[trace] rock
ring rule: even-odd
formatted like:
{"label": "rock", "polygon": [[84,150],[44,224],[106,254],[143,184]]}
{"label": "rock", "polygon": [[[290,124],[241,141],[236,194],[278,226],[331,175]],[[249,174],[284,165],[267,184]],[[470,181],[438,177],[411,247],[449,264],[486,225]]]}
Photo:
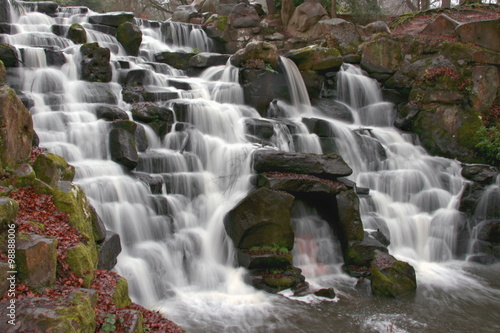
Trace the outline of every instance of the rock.
{"label": "rock", "polygon": [[255,136],[260,139],[265,140],[269,140],[274,134],[274,125],[271,121],[263,119],[249,118],[244,119],[245,124],[246,132],[251,135]]}
{"label": "rock", "polygon": [[117,282],[112,296],[113,304],[118,308],[126,307],[127,306],[131,304],[131,301],[129,296],[128,287],[128,283],[126,279],[122,277],[119,277],[118,282]]}
{"label": "rock", "polygon": [[314,100],[312,105],[320,111],[325,115],[332,118],[344,121],[349,123],[353,123],[354,119],[351,111],[348,107],[343,104],[333,100],[324,98]]}
{"label": "rock", "polygon": [[459,210],[471,216],[473,215],[475,210],[480,199],[484,193],[484,186],[478,183],[466,183],[461,195],[460,199]]}
{"label": "rock", "polygon": [[355,25],[351,22],[346,21],[342,19],[336,18],[331,19],[323,20],[318,24],[323,34],[329,37],[330,41],[332,47],[336,47],[344,55],[358,52],[358,46],[361,44],[362,40],[357,30]]}
{"label": "rock", "polygon": [[256,11],[254,7],[246,3],[242,2],[234,6],[228,17],[229,23],[232,28],[246,28],[257,27],[260,23],[260,18]]}
{"label": "rock", "polygon": [[162,188],[164,184],[163,178],[160,176],[152,176],[149,174],[141,172],[134,172],[134,176],[139,180],[147,185],[150,189],[153,194],[162,194]]}
{"label": "rock", "polygon": [[461,23],[451,18],[445,14],[441,14],[431,23],[424,27],[421,33],[429,35],[452,35],[456,34],[456,28]]}
{"label": "rock", "polygon": [[333,137],[335,136],[330,122],[326,120],[318,118],[308,118],[302,117],[302,121],[306,126],[309,132],[317,135],[320,137]]}
{"label": "rock", "polygon": [[[274,100],[278,99],[288,101],[290,100],[289,90],[284,75],[265,70],[266,69],[245,69],[240,72],[240,81],[244,90],[244,94],[245,104],[256,108],[260,115],[264,116],[268,114],[268,109]],[[272,116],[278,116],[278,113],[277,113]],[[284,116],[284,114],[279,113],[279,115]]]}
{"label": "rock", "polygon": [[232,240],[236,248],[241,249],[249,249],[255,246],[278,246],[287,248],[289,250],[293,249],[294,239],[294,234],[291,223],[291,209],[294,199],[292,195],[285,193],[271,190],[267,188],[260,188],[251,192],[230,211],[224,219],[224,225],[227,233]]}
{"label": "rock", "polygon": [[403,62],[403,57],[401,48],[401,44],[394,40],[383,37],[371,41],[365,42],[362,53],[361,64],[362,68],[371,73],[384,73],[391,74],[395,72]]}
{"label": "rock", "polygon": [[135,103],[131,109],[133,119],[145,123],[155,123],[153,122],[161,123],[162,125],[167,127],[166,132],[170,131],[171,127],[174,122],[174,111],[168,107],[158,106],[154,104],[150,103]]}
{"label": "rock", "polygon": [[141,333],[145,332],[144,327],[144,318],[142,312],[135,310],[131,310],[125,309],[127,310],[118,310],[116,314],[120,318],[126,318],[123,324],[126,328],[125,333]]}
{"label": "rock", "polygon": [[190,60],[196,53],[176,52],[169,52],[165,51],[160,53],[155,54],[155,61],[158,62],[167,64],[178,69],[182,69],[184,70],[189,68]]}
{"label": "rock", "polygon": [[268,42],[259,41],[255,41],[247,44],[245,48],[240,50],[234,54],[231,58],[231,62],[234,66],[241,67],[251,68],[253,67],[248,67],[248,62],[251,61],[260,60],[274,68],[277,68],[279,63],[279,56],[278,51],[275,45]]}
{"label": "rock", "polygon": [[20,164],[28,161],[30,156],[34,134],[32,118],[29,112],[10,87],[6,85],[0,86],[0,138],[3,138],[0,141],[0,170]]}
{"label": "rock", "polygon": [[391,34],[391,32],[387,24],[383,21],[376,21],[364,26],[357,26],[357,30],[359,34],[362,38],[364,40],[366,40],[372,37],[373,35],[378,34]]}
{"label": "rock", "polygon": [[438,155],[454,159],[455,158],[467,163],[473,163],[479,161],[474,151],[475,147],[479,141],[478,132],[482,125],[479,114],[472,109],[455,105],[447,105],[441,104],[435,107],[430,107],[420,111],[416,117],[412,127],[414,132],[419,136],[422,144],[431,155]]}
{"label": "rock", "polygon": [[10,12],[11,6],[9,0],[0,0],[0,22],[4,22],[8,23],[12,22],[11,11]]}
{"label": "rock", "polygon": [[99,119],[102,119],[110,121],[121,120],[128,120],[129,118],[127,113],[122,109],[116,106],[112,105],[98,105],[95,110],[96,117]]}
{"label": "rock", "polygon": [[493,220],[487,220],[480,223],[477,227],[477,239],[486,242],[500,244],[500,221],[498,218]]}
{"label": "rock", "polygon": [[[148,139],[146,134],[145,125],[140,124],[139,123],[135,132],[134,136],[136,140],[136,144],[138,152],[142,152],[146,151],[149,147],[149,144]],[[160,121],[161,125],[156,127],[156,128],[161,130],[161,129],[165,128],[165,132],[170,131],[171,127],[167,130],[167,126],[165,126],[165,124]]]}
{"label": "rock", "polygon": [[375,251],[375,258],[371,265],[371,285],[372,293],[377,296],[388,297],[395,298],[410,293],[415,292],[417,287],[416,276],[415,271],[412,266],[405,262],[397,260],[387,253],[379,251]]}
{"label": "rock", "polygon": [[339,69],[343,62],[341,54],[336,48],[325,48],[317,45],[313,45],[300,49],[292,50],[284,56],[294,61],[300,71],[309,70],[319,71],[317,70]]}
{"label": "rock", "polygon": [[91,82],[110,82],[112,78],[112,70],[110,62],[110,49],[99,47],[99,43],[95,42],[82,45],[80,51],[82,55],[81,70],[82,79]]}
{"label": "rock", "polygon": [[295,10],[295,5],[293,0],[283,0],[281,6],[281,18],[283,26],[287,26]]}
{"label": "rock", "polygon": [[204,68],[208,67],[224,65],[226,64],[231,55],[227,54],[223,54],[206,52],[201,52],[190,58],[189,62],[189,66],[194,67]]}
{"label": "rock", "polygon": [[459,25],[456,29],[460,39],[464,43],[472,43],[491,50],[496,51],[500,51],[500,36],[497,31],[500,31],[500,19],[493,20],[488,20],[478,21],[466,23]]}
{"label": "rock", "polygon": [[0,294],[4,296],[5,298],[6,292],[10,289],[15,289],[16,285],[15,284],[15,275],[12,279],[12,277],[8,272],[12,270],[8,263],[6,262],[0,262]]}
{"label": "rock", "polygon": [[109,13],[89,16],[88,19],[89,23],[103,25],[112,27],[117,28],[122,24],[126,22],[133,23],[134,18],[134,14],[130,12],[112,12],[114,13]]}
{"label": "rock", "polygon": [[3,63],[5,67],[18,67],[19,65],[19,61],[17,57],[17,53],[15,47],[11,45],[7,44],[0,43],[0,59]]}
{"label": "rock", "polygon": [[46,59],[48,67],[49,66],[54,66],[59,67],[63,66],[66,62],[67,61],[65,56],[63,52],[62,51],[54,50],[47,48],[45,48]]}
{"label": "rock", "polygon": [[365,267],[370,267],[370,264],[374,258],[375,252],[377,251],[384,252],[388,252],[387,248],[381,243],[366,233],[364,239],[361,241],[355,241],[349,242],[345,248],[344,254],[344,258],[346,265],[351,265]]}
{"label": "rock", "polygon": [[465,178],[473,181],[482,185],[488,185],[493,184],[498,176],[499,172],[497,168],[488,165],[470,164],[464,164],[461,171],[461,175]]}
{"label": "rock", "polygon": [[105,240],[106,234],[106,228],[101,218],[96,211],[94,207],[89,205],[92,213],[92,227],[93,231],[94,239],[96,243],[101,243]]}
{"label": "rock", "polygon": [[238,250],[237,255],[237,261],[240,267],[244,267],[251,270],[256,269],[264,269],[268,270],[277,269],[286,269],[293,266],[293,258],[292,253],[288,251],[284,253],[278,252],[272,252],[258,251]]}
{"label": "rock", "polygon": [[76,245],[71,247],[67,249],[66,254],[66,261],[70,268],[72,272],[79,276],[83,278],[83,286],[86,288],[90,288],[92,281],[94,277],[94,271],[97,265],[97,258],[93,252],[91,246],[81,243],[77,243]]}
{"label": "rock", "polygon": [[37,178],[43,181],[49,185],[49,186],[54,187],[61,181],[73,181],[75,173],[75,168],[67,163],[62,157],[49,153],[43,153],[38,155],[33,165]]}
{"label": "rock", "polygon": [[110,151],[111,155],[111,159],[117,163],[122,165],[131,170],[135,168],[139,160],[134,136],[125,130],[116,128],[115,128],[110,131],[109,138]]}
{"label": "rock", "polygon": [[2,61],[0,59],[0,85],[4,84],[6,81],[6,70],[4,65]]}
{"label": "rock", "polygon": [[123,85],[130,86],[141,86],[153,84],[154,82],[153,72],[151,70],[145,69],[133,69],[128,71],[124,79],[123,80]]}
{"label": "rock", "polygon": [[142,42],[142,32],[138,26],[130,22],[125,22],[118,26],[116,38],[121,43],[128,55],[134,56],[138,56],[140,46]]}
{"label": "rock", "polygon": [[310,174],[321,178],[330,179],[335,179],[338,177],[350,175],[352,172],[351,168],[347,165],[339,155],[334,154],[324,155],[297,153],[293,153],[271,150],[265,150],[261,149],[255,151],[253,158],[254,168],[257,172],[265,172],[269,171],[284,172],[303,174]]}
{"label": "rock", "polygon": [[287,25],[286,30],[291,36],[298,38],[307,40],[311,39],[315,39],[321,36],[321,29],[318,24],[318,22],[329,18],[328,14],[319,1],[306,1],[298,6],[295,10]]}
{"label": "rock", "polygon": [[112,231],[106,231],[106,237],[102,243],[98,259],[98,263],[97,268],[99,269],[112,270],[114,266],[115,266],[117,262],[117,258],[120,253],[122,249],[120,241],[120,236]]}
{"label": "rock", "polygon": [[473,87],[470,96],[472,104],[475,110],[481,112],[485,111],[492,107],[494,102],[497,97],[497,91],[499,91],[500,81],[500,77],[498,69],[494,66],[474,66],[472,72],[472,77]]}
{"label": "rock", "polygon": [[172,16],[172,21],[175,22],[182,22],[189,23],[191,18],[198,16],[198,12],[194,6],[190,5],[182,5],[176,7],[174,12]]}
{"label": "rock", "polygon": [[364,237],[363,226],[359,209],[359,199],[352,189],[348,191],[344,191],[336,195],[336,203],[338,215],[338,221],[334,222],[339,224],[335,229],[342,244],[346,244],[353,241],[363,241]]}
{"label": "rock", "polygon": [[402,130],[408,131],[411,130],[413,122],[420,111],[417,105],[408,103],[398,109],[394,123],[394,126]]}
{"label": "rock", "polygon": [[18,166],[17,166],[15,170],[14,171],[13,178],[15,181],[14,186],[19,187],[24,187],[38,185],[42,185],[37,183],[36,175],[31,165],[29,164],[23,164]]}
{"label": "rock", "polygon": [[33,288],[48,287],[55,283],[56,279],[57,257],[57,240],[51,238],[33,234],[22,234],[17,238],[16,249],[16,269],[18,273],[18,277],[21,282],[26,283]]}
{"label": "rock", "polygon": [[56,2],[48,1],[38,2],[40,1],[24,1],[22,5],[24,7],[30,11],[34,11],[42,13],[52,17],[56,17],[58,12],[58,8],[59,6]]}
{"label": "rock", "polygon": [[311,175],[302,175],[290,173],[281,173],[267,172],[259,175],[257,183],[259,187],[267,187],[271,189],[288,192],[293,194],[302,193],[317,193],[336,194],[347,190],[346,186],[340,182],[322,179]]}
{"label": "rock", "polygon": [[78,23],[73,23],[70,27],[67,34],[67,37],[76,44],[82,44],[87,43],[87,34],[85,29],[82,25]]}
{"label": "rock", "polygon": [[326,298],[333,299],[336,297],[336,294],[333,288],[329,288],[327,289],[321,289],[315,292],[314,291],[314,295],[319,296],[317,297],[322,297]]}

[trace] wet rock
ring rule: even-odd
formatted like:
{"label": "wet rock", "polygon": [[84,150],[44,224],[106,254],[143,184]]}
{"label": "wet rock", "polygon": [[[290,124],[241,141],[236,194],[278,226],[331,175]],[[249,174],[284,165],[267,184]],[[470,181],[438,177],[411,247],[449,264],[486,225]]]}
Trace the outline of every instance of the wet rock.
{"label": "wet rock", "polygon": [[349,123],[353,123],[354,119],[352,113],[347,106],[330,99],[322,98],[320,99],[316,99],[313,103],[313,106],[318,109],[325,115],[332,118],[344,121]]}
{"label": "wet rock", "polygon": [[0,43],[0,59],[3,63],[5,67],[18,67],[19,65],[19,61],[17,57],[17,53],[15,47],[11,45],[7,44]]}
{"label": "wet rock", "polygon": [[358,46],[361,44],[362,40],[357,30],[355,25],[351,22],[338,18],[331,18],[333,19],[322,20],[319,24],[322,33],[330,38],[330,46],[338,48],[343,55],[347,54],[356,53],[358,52]]}
{"label": "wet rock", "polygon": [[67,33],[67,37],[76,44],[82,44],[87,43],[87,35],[86,30],[82,25],[78,23],[73,23],[70,27]]}
{"label": "wet rock", "polygon": [[92,226],[94,237],[95,242],[98,243],[102,243],[104,240],[106,236],[106,228],[101,218],[98,214],[94,207],[89,205],[92,213]]}
{"label": "wet rock", "polygon": [[360,215],[359,206],[359,199],[352,189],[348,191],[344,191],[336,195],[336,203],[338,214],[338,226],[337,230],[339,239],[343,245],[353,241],[363,241],[364,237],[363,226]]}
{"label": "wet rock", "polygon": [[112,27],[117,28],[122,24],[126,22],[133,23],[134,18],[134,14],[129,12],[116,12],[114,13],[109,13],[96,15],[92,15],[88,17],[89,23],[103,25]]}
{"label": "wet rock", "polygon": [[366,267],[370,267],[370,264],[374,258],[375,251],[388,252],[387,248],[381,243],[372,237],[367,234],[362,241],[353,241],[348,243],[347,247],[345,251],[344,257],[346,265],[350,265]]}
{"label": "wet rock", "polygon": [[259,41],[255,41],[247,44],[245,48],[240,50],[234,54],[231,58],[231,64],[238,67],[242,67],[251,68],[249,62],[251,61],[260,60],[274,68],[278,68],[279,58],[277,47],[273,44],[268,42]]}
{"label": "wet rock", "polygon": [[258,187],[267,187],[274,190],[278,190],[288,192],[293,194],[304,193],[317,193],[336,194],[347,190],[346,186],[340,182],[322,179],[311,175],[302,175],[290,173],[281,173],[267,172],[259,175],[257,182]]}
{"label": "wet rock", "polygon": [[493,183],[496,179],[498,177],[499,173],[498,169],[492,166],[487,165],[473,164],[464,164],[460,174],[465,178],[480,184],[485,185],[489,185]]}
{"label": "wet rock", "polygon": [[215,66],[224,65],[226,64],[231,55],[227,54],[212,53],[206,52],[201,52],[197,54],[190,58],[189,62],[189,66],[203,68]]}
{"label": "wet rock", "polygon": [[110,121],[121,120],[128,120],[129,118],[127,113],[122,109],[116,106],[112,105],[98,105],[95,110],[96,116],[98,119],[102,119]]}
{"label": "wet rock", "polygon": [[134,172],[134,176],[139,180],[148,185],[150,189],[153,194],[161,194],[162,192],[162,188],[164,184],[163,178],[159,176],[155,177],[149,174],[141,172]]}
{"label": "wet rock", "polygon": [[314,291],[314,295],[319,296],[317,297],[322,297],[326,298],[333,299],[336,297],[336,294],[333,288],[329,288],[327,289],[321,289],[315,292]]}
{"label": "wet rock", "polygon": [[357,26],[357,30],[359,34],[363,39],[364,40],[366,40],[370,38],[375,34],[391,34],[391,32],[386,22],[382,21],[376,21],[364,26]]}
{"label": "wet rock", "polygon": [[420,111],[418,106],[414,104],[410,104],[408,103],[398,109],[394,123],[394,126],[402,130],[406,130],[407,131],[411,130],[413,122]]}
{"label": "wet rock", "polygon": [[467,183],[464,188],[464,189],[460,198],[459,210],[471,216],[473,215],[479,201],[481,197],[484,193],[484,186],[478,183]]}
{"label": "wet rock", "polygon": [[307,46],[307,47],[290,51],[284,56],[294,61],[300,71],[308,70],[312,70],[316,71],[320,70],[337,69],[342,65],[343,61],[341,54],[337,49],[321,47],[317,45]]}
{"label": "wet rock", "polygon": [[110,49],[99,47],[99,43],[89,43],[81,46],[80,51],[82,55],[81,70],[82,79],[91,82],[110,82],[112,78],[112,70],[110,62]]}
{"label": "wet rock", "polygon": [[26,8],[30,11],[34,11],[42,13],[52,17],[56,17],[58,13],[58,9],[59,5],[55,2],[49,1],[32,1],[34,2],[28,1],[23,1],[23,2],[22,6]]}
{"label": "wet rock", "polygon": [[309,132],[317,135],[320,137],[333,137],[335,136],[331,125],[329,121],[323,119],[317,118],[302,118],[302,121],[306,126]]}
{"label": "wet rock", "polygon": [[80,85],[79,95],[78,97],[80,101],[84,103],[107,104],[109,105],[118,103],[118,99],[113,90],[112,86],[108,84],[99,82],[81,82]]}
{"label": "wet rock", "polygon": [[57,240],[51,238],[33,234],[22,234],[17,238],[16,249],[16,269],[18,272],[18,277],[21,282],[26,283],[33,288],[37,288],[51,286],[56,281],[57,255]]}
{"label": "wet rock", "polygon": [[[143,152],[147,150],[149,148],[149,144],[144,125],[140,124],[139,123],[135,132],[134,136],[136,140],[137,149],[139,152]],[[162,126],[164,125],[163,123]]]}
{"label": "wet rock", "polygon": [[276,171],[277,172],[286,172],[302,174],[310,174],[321,178],[334,179],[338,177],[350,175],[352,172],[351,168],[347,165],[339,155],[334,154],[324,155],[297,153],[291,153],[273,150],[262,150],[255,151],[254,158],[254,169],[258,172]]}
{"label": "wet rock", "polygon": [[308,40],[309,39],[317,39],[321,34],[321,29],[318,24],[318,22],[329,18],[328,13],[320,3],[315,1],[308,1],[299,5],[295,10],[287,25],[286,29],[289,34],[297,38]]}
{"label": "wet rock", "polygon": [[456,29],[457,32],[461,41],[465,43],[472,43],[491,50],[496,51],[500,51],[500,36],[497,31],[500,31],[500,18],[495,20],[486,20],[466,23],[459,25]]}
{"label": "wet rock", "polygon": [[412,266],[405,262],[397,260],[387,253],[375,250],[375,258],[371,265],[371,285],[372,293],[377,296],[395,298],[415,291],[417,287],[416,276],[415,271]]}
{"label": "wet rock", "polygon": [[59,67],[63,66],[66,62],[67,61],[65,56],[63,52],[61,51],[54,50],[49,48],[45,48],[46,59],[48,67],[49,66],[54,66]]}
{"label": "wet rock", "polygon": [[230,211],[224,219],[224,225],[227,233],[232,240],[236,248],[241,249],[250,249],[256,246],[277,246],[284,247],[290,250],[293,248],[294,238],[294,233],[291,224],[291,209],[294,198],[292,195],[282,192],[274,191],[267,188],[261,188],[251,192]]}
{"label": "wet rock", "polygon": [[421,32],[421,33],[429,35],[452,35],[456,34],[456,28],[461,23],[451,18],[445,14],[441,14],[432,22],[427,25]]}
{"label": "wet rock", "polygon": [[256,11],[254,7],[246,3],[240,3],[233,7],[228,17],[229,23],[232,28],[249,28],[258,26],[260,22],[260,18]]}
{"label": "wet rock", "polygon": [[494,243],[500,243],[500,222],[499,218],[494,220],[488,220],[483,222],[477,226],[477,239],[487,242]]}
{"label": "wet rock", "polygon": [[155,54],[155,61],[158,62],[167,64],[175,68],[184,70],[189,68],[190,64],[190,60],[196,53],[176,52],[162,52]]}
{"label": "wet rock", "polygon": [[107,231],[106,236],[101,246],[99,255],[97,268],[100,269],[111,270],[115,266],[117,262],[117,258],[120,253],[122,249],[119,235],[111,231]]}
{"label": "wet rock", "polygon": [[150,103],[135,103],[131,111],[133,119],[142,122],[150,124],[157,129],[157,133],[162,134],[166,132],[170,131],[171,127],[174,122],[174,111],[169,108],[160,106]]}
{"label": "wet rock", "polygon": [[487,254],[477,254],[470,256],[468,259],[468,261],[478,263],[484,265],[491,265],[495,264],[500,261],[500,260],[491,255]]}
{"label": "wet rock", "polygon": [[112,160],[122,165],[131,170],[135,168],[139,160],[134,136],[127,131],[122,129],[115,128],[110,131],[109,138],[110,151]]}
{"label": "wet rock", "polygon": [[247,118],[245,121],[246,132],[249,134],[257,137],[264,140],[269,140],[274,134],[274,127],[273,123],[267,120],[263,119]]}
{"label": "wet rock", "polygon": [[286,251],[285,253],[277,252],[256,251],[242,250],[238,250],[237,255],[237,261],[240,267],[244,267],[248,269],[285,269],[291,267],[293,263],[293,257],[291,252]]}
{"label": "wet rock", "polygon": [[33,165],[37,178],[43,181],[51,187],[55,187],[61,181],[73,181],[75,173],[75,168],[67,163],[62,157],[49,153],[43,153],[38,155]]}
{"label": "wet rock", "polygon": [[139,55],[139,49],[142,42],[142,32],[138,26],[130,22],[125,22],[118,26],[116,38],[121,43],[128,55],[135,56]]}
{"label": "wet rock", "polygon": [[17,165],[25,162],[29,160],[34,135],[33,124],[31,116],[28,111],[13,91],[7,84],[0,87],[0,136],[3,140],[0,140],[0,169]]}

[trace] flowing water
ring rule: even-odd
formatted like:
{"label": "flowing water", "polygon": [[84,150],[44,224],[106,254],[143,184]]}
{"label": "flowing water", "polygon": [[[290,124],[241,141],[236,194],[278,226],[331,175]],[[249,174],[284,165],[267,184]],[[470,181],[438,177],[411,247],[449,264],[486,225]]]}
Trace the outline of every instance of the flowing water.
{"label": "flowing water", "polygon": [[[363,223],[367,232],[378,230],[390,239],[389,253],[415,266],[419,288],[415,296],[394,300],[372,298],[367,282],[360,282],[342,273],[340,247],[334,233],[314,209],[300,202],[295,205],[293,215],[296,237],[294,252],[295,261],[314,288],[334,288],[339,297],[329,301],[316,297],[294,298],[286,294],[272,295],[257,291],[244,282],[245,271],[234,264],[234,249],[224,230],[223,217],[251,188],[251,153],[262,144],[256,143],[246,131],[245,122],[251,119],[262,119],[256,110],[244,104],[242,89],[238,82],[238,69],[228,65],[209,68],[198,78],[187,77],[184,72],[153,62],[155,52],[178,50],[211,50],[212,44],[199,27],[174,23],[166,28],[155,22],[137,20],[144,37],[139,57],[127,57],[117,41],[89,23],[86,11],[78,7],[63,9],[56,18],[11,6],[12,35],[0,34],[0,42],[16,45],[23,66],[8,71],[10,83],[29,97],[36,131],[43,147],[64,157],[77,168],[75,182],[83,188],[108,228],[121,236],[123,250],[118,259],[116,270],[128,279],[133,301],[158,310],[191,332],[492,332],[500,330],[500,266],[480,266],[463,260],[474,232],[467,229],[465,218],[455,208],[465,180],[460,177],[460,165],[456,161],[429,156],[412,135],[402,133],[391,126],[394,115],[393,105],[383,101],[376,82],[366,77],[354,66],[346,65],[338,75],[337,103],[350,113],[353,121],[347,122],[329,117],[310,105],[302,79],[292,62],[283,57],[281,64],[290,88],[292,105],[280,101],[276,104],[287,110],[285,118],[265,119],[273,125],[274,133],[267,144],[282,150],[321,153],[320,137],[308,132],[301,117],[324,119],[337,150],[354,170],[351,179],[371,193],[360,198]],[[177,98],[156,103],[174,108],[180,105],[187,110],[177,126],[161,139],[147,124],[141,124],[148,139],[148,148],[139,154],[140,161],[132,176],[111,160],[107,141],[111,123],[96,118],[96,109],[104,104],[113,104],[130,113],[131,106],[123,101],[118,80],[131,70],[147,70],[146,85],[150,91],[175,91]],[[108,84],[83,82],[79,78],[79,47],[66,38],[52,34],[54,23],[66,28],[75,21],[84,24],[91,40],[111,49],[114,81]],[[477,211],[478,220],[494,205],[498,205],[498,184],[491,187]],[[61,52],[66,62],[60,67],[48,65],[46,48]],[[162,186],[154,191],[139,179],[145,175],[157,179]],[[179,89],[168,85],[171,77],[188,84],[189,88]]]}

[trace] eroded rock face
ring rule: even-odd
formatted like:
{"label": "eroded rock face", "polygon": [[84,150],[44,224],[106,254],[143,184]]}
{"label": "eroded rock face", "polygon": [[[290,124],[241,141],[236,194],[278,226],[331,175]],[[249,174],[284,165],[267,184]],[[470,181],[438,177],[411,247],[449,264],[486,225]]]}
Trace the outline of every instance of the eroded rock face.
{"label": "eroded rock face", "polygon": [[112,70],[110,62],[110,49],[100,47],[98,42],[81,45],[80,52],[82,53],[81,70],[82,79],[91,82],[110,82],[112,78]]}
{"label": "eroded rock face", "polygon": [[14,165],[21,164],[29,160],[34,135],[33,124],[31,116],[26,108],[16,95],[14,91],[7,85],[0,85],[0,138],[3,138],[0,141],[0,169],[7,167],[13,167]]}
{"label": "eroded rock face", "polygon": [[294,198],[292,195],[282,192],[271,190],[267,188],[260,188],[252,192],[227,214],[224,220],[224,225],[227,233],[232,240],[236,248],[241,249],[249,249],[255,246],[272,246],[277,245],[285,247],[289,250],[293,249],[294,237],[291,221],[291,209]]}

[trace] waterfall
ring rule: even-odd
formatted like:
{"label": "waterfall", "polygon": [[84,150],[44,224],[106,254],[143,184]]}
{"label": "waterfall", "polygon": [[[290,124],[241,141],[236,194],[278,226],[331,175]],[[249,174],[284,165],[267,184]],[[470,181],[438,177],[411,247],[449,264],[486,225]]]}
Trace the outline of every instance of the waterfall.
{"label": "waterfall", "polygon": [[[245,105],[237,68],[228,65],[209,68],[197,78],[186,77],[184,72],[154,61],[154,54],[163,51],[213,50],[213,46],[199,26],[176,23],[158,23],[136,20],[144,33],[139,57],[127,58],[116,40],[88,22],[87,11],[78,8],[59,11],[59,17],[52,18],[40,13],[19,11],[12,19],[18,32],[11,35],[0,34],[0,40],[15,46],[24,65],[9,72],[8,81],[34,104],[30,109],[41,146],[66,158],[76,169],[75,183],[82,187],[108,229],[120,235],[123,249],[115,269],[128,280],[133,301],[161,312],[191,332],[298,332],[327,331],[334,327],[344,331],[370,331],[364,326],[403,314],[408,332],[422,328],[430,312],[420,315],[434,299],[428,294],[448,300],[443,306],[458,304],[467,309],[471,301],[479,310],[459,317],[474,318],[490,305],[497,305],[498,292],[484,286],[482,280],[462,269],[463,261],[457,260],[457,232],[463,229],[464,217],[455,207],[463,185],[458,162],[428,155],[412,135],[402,133],[391,126],[394,115],[394,106],[382,100],[378,85],[353,66],[345,66],[338,76],[338,100],[353,114],[353,124],[324,116],[310,104],[305,85],[295,65],[289,59],[281,58],[282,70],[286,76],[292,99],[290,109],[282,100],[275,103],[292,111],[284,118],[265,119],[254,109]],[[363,221],[366,231],[379,230],[390,239],[390,254],[414,264],[422,291],[414,301],[397,300],[396,306],[373,300],[356,287],[356,280],[341,273],[342,260],[337,239],[325,221],[306,203],[296,205],[293,216],[296,233],[295,264],[303,269],[311,285],[339,288],[347,301],[315,306],[298,304],[286,298],[257,291],[245,283],[245,269],[234,267],[235,250],[223,227],[223,218],[251,189],[251,156],[256,147],[267,145],[281,150],[319,153],[323,151],[319,135],[308,131],[303,117],[316,117],[328,124],[334,146],[354,170],[351,180],[370,189],[370,195],[359,198]],[[176,110],[174,126],[161,138],[149,124],[138,124],[144,131],[148,147],[140,152],[137,168],[131,172],[111,160],[107,137],[114,123],[98,119],[98,108],[104,106],[121,108],[129,118],[133,107],[122,99],[122,86],[117,82],[135,71],[144,73],[144,88],[158,99],[154,104]],[[84,25],[90,39],[110,48],[114,74],[111,83],[91,83],[78,79],[79,50],[73,42],[52,32],[52,25],[59,24],[66,28],[75,21]],[[265,122],[272,130],[272,137],[257,140],[248,129],[248,121]],[[46,47],[62,54],[66,63],[61,66],[48,66]],[[486,198],[477,215],[498,203]],[[148,177],[162,185],[154,188],[147,182]],[[387,311],[387,316],[378,320],[377,311]],[[363,302],[377,304],[376,309],[364,307]],[[448,317],[446,322],[454,322],[456,317]]]}

